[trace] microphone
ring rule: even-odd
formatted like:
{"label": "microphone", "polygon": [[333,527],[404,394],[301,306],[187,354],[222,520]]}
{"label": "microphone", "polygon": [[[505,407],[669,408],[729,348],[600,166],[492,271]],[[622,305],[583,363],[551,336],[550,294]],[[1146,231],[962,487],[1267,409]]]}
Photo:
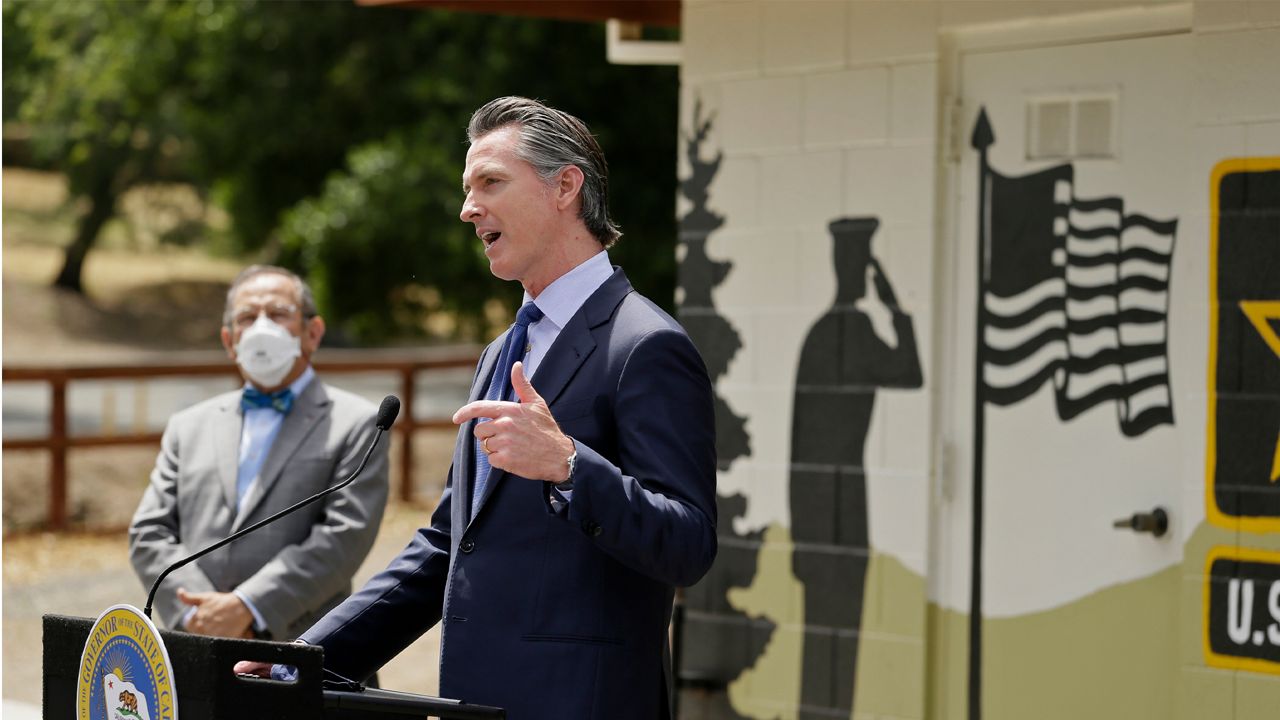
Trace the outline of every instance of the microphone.
{"label": "microphone", "polygon": [[[384,431],[388,430],[395,420],[400,410],[401,404],[399,399],[393,395],[387,395],[381,402],[375,421],[375,425],[380,431]],[[376,444],[377,436],[374,441]]]}
{"label": "microphone", "polygon": [[400,410],[400,400],[393,395],[387,395],[382,401],[375,419],[376,433],[359,465],[349,477],[338,484],[321,491],[288,507],[205,548],[168,566],[157,578],[151,586],[143,612],[147,618],[151,618],[154,599],[160,585],[169,574],[214,551],[252,532],[346,487],[354,481],[363,470],[383,433],[389,429],[394,422]]}

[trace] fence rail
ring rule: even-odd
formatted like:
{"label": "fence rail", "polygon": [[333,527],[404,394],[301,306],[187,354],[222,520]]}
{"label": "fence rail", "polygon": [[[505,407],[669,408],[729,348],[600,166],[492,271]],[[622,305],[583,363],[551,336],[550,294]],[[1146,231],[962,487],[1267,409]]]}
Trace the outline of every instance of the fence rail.
{"label": "fence rail", "polygon": [[[16,365],[3,367],[3,382],[42,382],[48,384],[51,395],[49,431],[45,437],[3,439],[3,450],[48,450],[51,455],[49,482],[50,486],[47,526],[54,531],[66,530],[67,524],[67,453],[72,448],[158,444],[162,433],[148,432],[73,435],[68,434],[67,387],[70,382],[89,380],[124,380],[145,381],[165,377],[196,377],[225,376],[231,379],[239,378],[236,369],[224,358],[202,353],[201,358],[179,363],[131,363],[73,366],[42,366]],[[400,493],[403,500],[412,500],[413,432],[422,429],[453,428],[453,422],[447,418],[416,419],[413,413],[418,373],[458,368],[473,368],[479,356],[479,348],[469,346],[408,351],[327,351],[314,364],[318,372],[328,375],[363,373],[394,373],[400,377],[401,414],[392,430],[402,436],[398,461],[402,478]]]}

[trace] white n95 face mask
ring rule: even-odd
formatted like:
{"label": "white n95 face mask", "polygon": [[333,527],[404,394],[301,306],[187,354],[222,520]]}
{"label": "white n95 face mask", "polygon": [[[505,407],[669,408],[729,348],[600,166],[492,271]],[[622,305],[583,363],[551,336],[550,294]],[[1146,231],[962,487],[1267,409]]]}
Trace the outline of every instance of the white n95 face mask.
{"label": "white n95 face mask", "polygon": [[283,380],[293,366],[295,359],[301,355],[300,338],[293,336],[283,327],[269,319],[265,314],[260,314],[254,324],[243,332],[236,348],[237,364],[252,381],[264,388],[273,388]]}

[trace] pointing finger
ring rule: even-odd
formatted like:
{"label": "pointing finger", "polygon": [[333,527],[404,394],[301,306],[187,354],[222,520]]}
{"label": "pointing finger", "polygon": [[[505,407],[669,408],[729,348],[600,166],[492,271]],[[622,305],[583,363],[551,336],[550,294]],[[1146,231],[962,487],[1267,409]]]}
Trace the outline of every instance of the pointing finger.
{"label": "pointing finger", "polygon": [[476,418],[496,418],[508,414],[517,407],[516,403],[492,400],[482,400],[469,403],[454,413],[452,420],[455,424],[461,424]]}

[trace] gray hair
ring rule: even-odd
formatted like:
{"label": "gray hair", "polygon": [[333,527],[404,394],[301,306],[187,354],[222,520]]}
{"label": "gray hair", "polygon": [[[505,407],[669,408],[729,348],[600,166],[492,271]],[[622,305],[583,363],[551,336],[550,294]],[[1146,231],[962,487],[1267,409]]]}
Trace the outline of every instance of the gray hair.
{"label": "gray hair", "polygon": [[593,236],[607,249],[622,236],[620,228],[608,216],[608,168],[604,155],[595,138],[583,122],[570,114],[551,108],[538,101],[516,96],[496,98],[475,111],[467,127],[468,139],[472,143],[491,132],[510,126],[518,128],[517,156],[529,163],[543,180],[549,180],[564,167],[574,165],[582,171],[584,180],[580,194],[581,202],[580,216]]}
{"label": "gray hair", "polygon": [[275,274],[283,276],[293,281],[297,289],[300,308],[304,319],[309,319],[318,315],[316,304],[311,289],[301,277],[291,271],[281,267],[268,265],[252,265],[241,271],[233,281],[227,293],[224,309],[223,323],[228,329],[232,326],[234,315],[233,305],[236,293],[244,283],[253,278],[265,274]]}

